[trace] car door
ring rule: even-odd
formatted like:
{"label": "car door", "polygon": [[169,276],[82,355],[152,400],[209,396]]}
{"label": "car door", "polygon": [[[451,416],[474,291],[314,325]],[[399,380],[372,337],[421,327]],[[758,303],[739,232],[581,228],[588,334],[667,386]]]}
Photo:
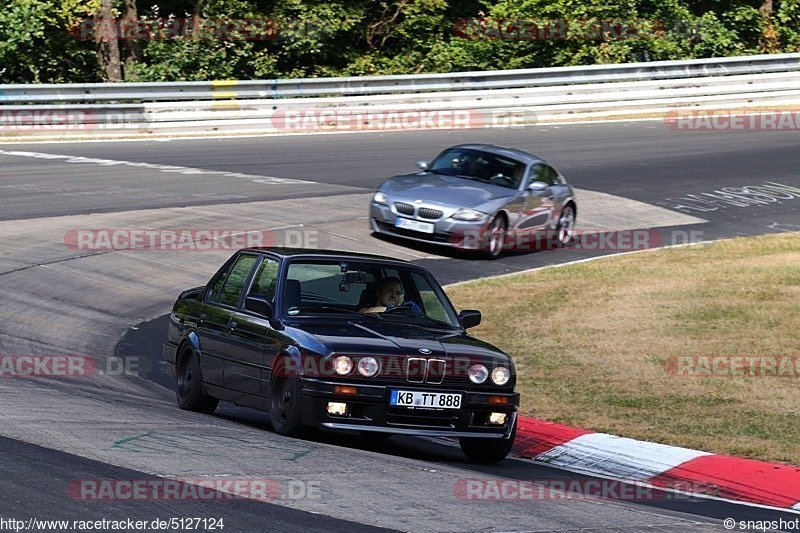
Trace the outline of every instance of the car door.
{"label": "car door", "polygon": [[[551,197],[551,189],[556,175],[554,169],[543,163],[535,163],[530,168],[526,177],[525,194],[525,207],[518,225],[518,229],[532,231],[536,231],[543,230],[551,214],[553,207],[553,201]],[[543,190],[531,190],[530,185],[537,180],[548,184],[548,188]]]}
{"label": "car door", "polygon": [[[271,326],[269,318],[258,313],[244,308],[244,300],[241,308],[233,314],[226,366],[226,387],[255,396],[268,397],[269,370],[280,346],[281,338]],[[257,268],[247,294],[262,297],[273,305],[277,281],[279,262],[271,257],[264,257]]]}
{"label": "car door", "polygon": [[199,341],[201,370],[204,381],[211,384],[221,386],[223,385],[223,361],[226,353],[225,336],[227,325],[230,318],[228,310],[217,305],[223,287],[235,262],[231,259],[211,280],[209,288],[199,309],[196,321],[196,331]]}
{"label": "car door", "polygon": [[201,364],[204,380],[212,384],[228,387],[226,378],[228,353],[228,344],[230,340],[230,327],[234,313],[236,312],[244,285],[249,278],[258,257],[254,254],[240,254],[231,262],[230,267],[214,281],[201,310],[198,322],[198,334],[202,351]]}
{"label": "car door", "polygon": [[557,217],[560,213],[566,201],[571,197],[573,193],[572,189],[563,176],[554,168],[550,167],[553,174],[553,183],[550,196],[553,200],[553,217]]}

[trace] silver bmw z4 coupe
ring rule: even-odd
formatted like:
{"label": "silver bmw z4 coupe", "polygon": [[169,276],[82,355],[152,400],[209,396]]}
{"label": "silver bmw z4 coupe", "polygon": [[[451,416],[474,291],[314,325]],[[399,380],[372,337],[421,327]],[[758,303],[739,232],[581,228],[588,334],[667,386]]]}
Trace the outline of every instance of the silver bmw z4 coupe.
{"label": "silver bmw z4 coupe", "polygon": [[377,187],[370,201],[370,222],[373,232],[419,242],[437,244],[465,250],[477,250],[494,259],[509,250],[528,250],[565,246],[572,241],[575,230],[577,206],[574,189],[552,165],[535,155],[519,150],[483,144],[463,144],[446,149],[431,162],[418,161],[420,172],[390,177]]}

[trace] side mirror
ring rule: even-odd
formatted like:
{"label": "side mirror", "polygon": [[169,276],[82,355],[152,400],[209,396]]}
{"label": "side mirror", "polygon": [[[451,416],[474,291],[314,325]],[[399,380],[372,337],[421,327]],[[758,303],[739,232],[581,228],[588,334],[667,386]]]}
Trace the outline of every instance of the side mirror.
{"label": "side mirror", "polygon": [[478,326],[481,322],[481,312],[478,310],[463,310],[459,313],[458,317],[464,328],[467,329]]}
{"label": "side mirror", "polygon": [[529,191],[537,192],[541,192],[547,189],[551,185],[545,181],[533,181],[528,187]]}
{"label": "side mirror", "polygon": [[416,162],[416,164],[420,170],[425,171],[429,170],[429,163],[426,161],[421,160]]}
{"label": "side mirror", "polygon": [[251,295],[246,297],[244,306],[246,310],[250,311],[271,319],[273,316],[273,311],[271,303],[263,296],[257,295]]}
{"label": "side mirror", "polygon": [[528,185],[528,190],[532,192],[540,192],[544,191],[550,187],[548,183],[541,181],[534,181]]}

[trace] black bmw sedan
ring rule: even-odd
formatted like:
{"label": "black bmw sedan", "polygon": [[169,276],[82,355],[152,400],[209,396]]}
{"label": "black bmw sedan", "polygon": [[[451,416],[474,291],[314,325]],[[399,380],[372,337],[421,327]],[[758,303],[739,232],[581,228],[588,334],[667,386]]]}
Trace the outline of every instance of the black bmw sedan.
{"label": "black bmw sedan", "polygon": [[331,251],[278,248],[252,248],[237,251],[204,286],[183,291],[174,305],[163,355],[175,380],[178,405],[183,409],[212,413],[220,400],[268,411],[276,433],[296,436],[309,427],[357,431],[377,436],[394,434],[457,437],[466,456],[477,462],[495,462],[507,457],[513,443],[519,402],[513,362],[504,352],[467,334],[467,329],[480,324],[481,312],[467,309],[457,313],[439,284],[427,270],[412,263],[375,255]]}

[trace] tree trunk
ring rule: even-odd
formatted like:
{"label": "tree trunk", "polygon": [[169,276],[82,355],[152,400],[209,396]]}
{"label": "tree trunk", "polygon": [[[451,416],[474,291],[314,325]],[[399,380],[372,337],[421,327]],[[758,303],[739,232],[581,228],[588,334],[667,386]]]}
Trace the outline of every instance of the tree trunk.
{"label": "tree trunk", "polygon": [[138,14],[136,0],[124,0],[124,26],[130,29],[128,33],[124,38],[125,49],[124,72],[124,76],[126,80],[132,80],[136,78],[133,73],[135,64],[141,61],[141,49],[138,41],[135,37],[137,32],[135,30]]}
{"label": "tree trunk", "polygon": [[121,81],[122,77],[117,29],[118,26],[113,16],[113,0],[101,0],[100,6],[95,18],[96,26],[96,33],[95,38],[98,62],[104,78],[107,82],[116,82]]}
{"label": "tree trunk", "polygon": [[763,53],[778,53],[782,51],[781,48],[780,36],[776,28],[772,18],[774,6],[773,5],[773,0],[763,0],[759,10],[762,20],[762,30],[759,42],[759,51]]}
{"label": "tree trunk", "polygon": [[196,0],[192,15],[192,25],[191,32],[192,38],[197,38],[197,32],[199,31],[199,27],[200,21],[203,17],[203,13],[204,5],[206,0]]}

